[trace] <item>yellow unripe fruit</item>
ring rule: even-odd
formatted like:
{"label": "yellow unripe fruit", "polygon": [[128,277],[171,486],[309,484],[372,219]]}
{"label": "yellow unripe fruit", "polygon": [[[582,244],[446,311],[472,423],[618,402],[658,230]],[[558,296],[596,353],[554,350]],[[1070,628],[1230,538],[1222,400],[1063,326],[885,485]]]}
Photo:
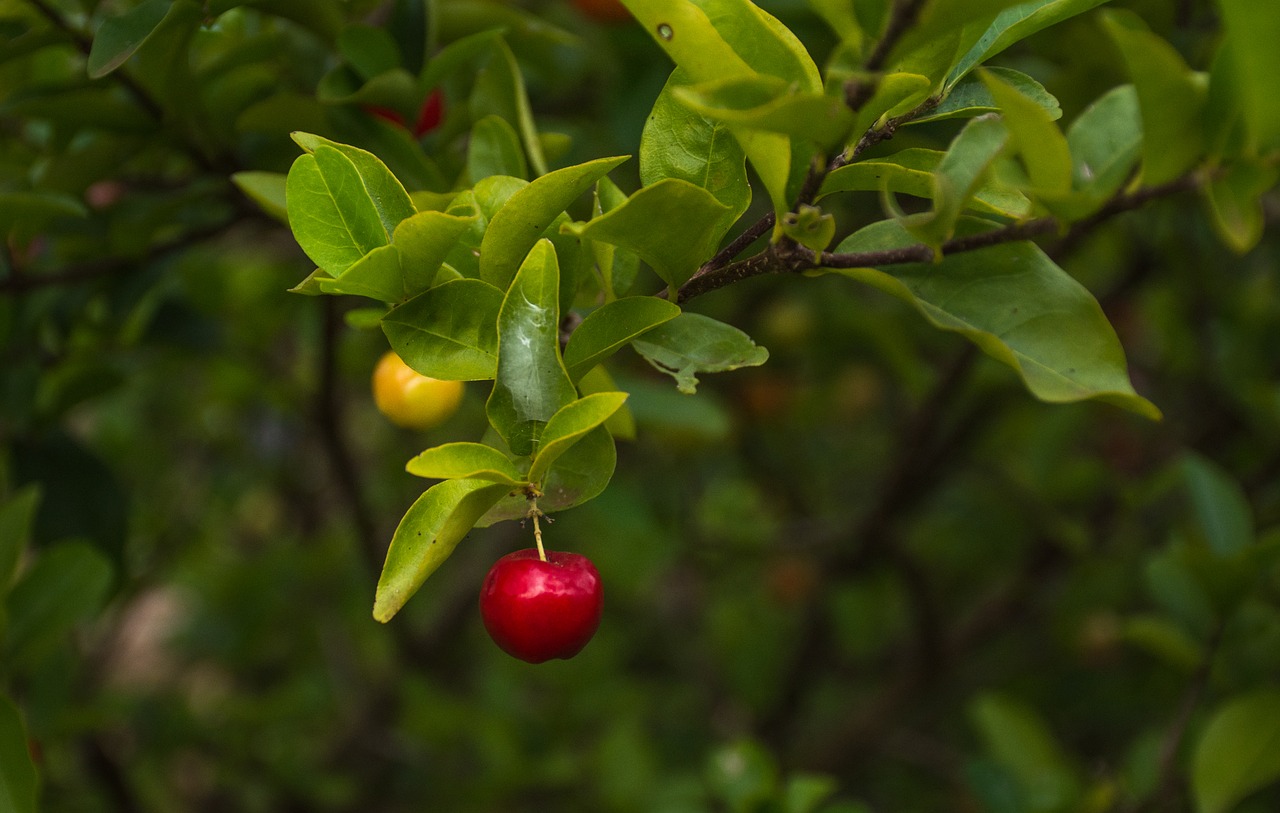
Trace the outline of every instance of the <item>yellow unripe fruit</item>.
{"label": "yellow unripe fruit", "polygon": [[457,410],[463,397],[464,387],[463,382],[439,380],[422,375],[411,368],[393,351],[388,351],[379,361],[373,373],[372,386],[376,406],[392,423],[405,428],[425,430],[440,425]]}

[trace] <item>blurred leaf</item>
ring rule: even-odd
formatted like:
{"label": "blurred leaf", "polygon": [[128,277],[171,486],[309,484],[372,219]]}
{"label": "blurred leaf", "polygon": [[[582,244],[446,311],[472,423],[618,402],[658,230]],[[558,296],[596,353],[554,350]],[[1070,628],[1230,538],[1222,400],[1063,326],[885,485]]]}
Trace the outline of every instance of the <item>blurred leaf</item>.
{"label": "blurred leaf", "polygon": [[972,69],[1016,43],[1046,28],[1105,3],[1108,0],[1033,0],[1029,2],[1021,2],[1001,12],[981,37],[956,64],[947,78],[945,86],[952,87]]}
{"label": "blurred leaf", "polygon": [[1276,167],[1242,159],[1221,172],[1214,174],[1204,188],[1212,223],[1223,242],[1236,254],[1243,254],[1254,248],[1261,240],[1265,225],[1265,215],[1261,197],[1274,186],[1280,174]]}
{"label": "blurred leaf", "polygon": [[1280,780],[1280,690],[1266,688],[1233,699],[1218,708],[1199,738],[1192,761],[1191,778],[1197,813],[1229,813],[1248,795]]}
{"label": "blurred leaf", "polygon": [[771,756],[760,744],[744,740],[719,750],[711,756],[707,769],[707,783],[714,797],[723,801],[727,809],[733,813],[750,813],[759,809],[775,795],[778,783],[778,770]]}
{"label": "blurred leaf", "polygon": [[510,124],[500,117],[491,115],[478,120],[473,126],[468,146],[467,161],[467,171],[473,182],[494,175],[504,175],[527,179],[528,168],[520,143],[518,134]]}
{"label": "blurred leaf", "polygon": [[838,790],[839,784],[832,778],[827,776],[802,774],[790,777],[785,784],[782,795],[783,802],[782,807],[783,813],[815,813],[821,804]]}
{"label": "blurred leaf", "polygon": [[498,367],[498,345],[497,322],[503,299],[502,292],[485,282],[465,279],[446,282],[393,309],[383,319],[383,329],[396,353],[411,367],[423,375],[444,380],[485,380],[494,378]]}
{"label": "blurred leaf", "polygon": [[646,261],[673,290],[689,279],[700,265],[714,254],[726,225],[727,208],[705,189],[682,180],[671,178],[638,190],[621,205],[585,223],[567,223],[561,229],[583,238],[610,244],[632,251]]}
{"label": "blurred leaf", "polygon": [[537,177],[546,174],[548,167],[531,111],[523,76],[515,56],[506,42],[499,38],[490,43],[490,60],[478,74],[468,103],[474,119],[479,120],[489,115],[494,115],[505,120],[519,132],[532,173]]}
{"label": "blurred leaf", "polygon": [[1104,13],[1105,27],[1124,59],[1139,97],[1144,136],[1143,149],[1143,182],[1151,187],[1176,179],[1198,162],[1205,151],[1205,127],[1203,115],[1207,94],[1207,77],[1190,70],[1178,52],[1169,43],[1150,31],[1137,15],[1129,11],[1111,10]]}
{"label": "blurred leaf", "polygon": [[1208,636],[1217,616],[1213,603],[1203,585],[1197,580],[1196,576],[1179,555],[1179,551],[1172,547],[1152,556],[1147,562],[1144,576],[1148,592],[1163,609],[1199,635]]}
{"label": "blurred leaf", "polygon": [[470,531],[482,515],[510,490],[509,486],[501,484],[496,485],[482,480],[447,480],[430,488],[419,497],[404,515],[393,537],[377,587],[373,617],[382,624],[390,621],[426,580],[452,553],[458,544]]}
{"label": "blurred leaf", "polygon": [[1256,148],[1263,152],[1280,148],[1280,101],[1277,97],[1272,78],[1280,74],[1280,50],[1275,46],[1280,40],[1280,18],[1267,4],[1242,0],[1220,0],[1226,36],[1224,47],[1235,64],[1234,77],[1238,86],[1234,89],[1243,102],[1244,115]]}
{"label": "blurred leaf", "polygon": [[576,399],[577,394],[561,359],[559,339],[559,271],[555,252],[549,241],[543,240],[533,247],[512,283],[503,301],[498,319],[498,364],[496,381],[486,407],[490,422],[517,456],[532,454],[544,425],[559,409]]}
{"label": "blurred leaf", "polygon": [[286,200],[287,175],[280,173],[256,171],[244,171],[232,174],[231,179],[242,192],[260,206],[266,214],[287,225],[288,219]]}
{"label": "blurred leaf", "polygon": [[688,395],[694,394],[698,383],[697,374],[729,371],[749,366],[759,366],[768,359],[768,351],[754,343],[748,335],[736,328],[703,315],[685,312],[632,342],[634,348],[657,369],[672,376],[676,381],[679,391]]}
{"label": "blurred leaf", "polygon": [[1254,525],[1252,509],[1240,484],[1220,467],[1202,456],[1192,453],[1185,456],[1181,466],[1184,483],[1189,493],[1198,524],[1211,548],[1220,557],[1233,557],[1250,547],[1254,541]]}
{"label": "blurred leaf", "polygon": [[[906,123],[910,125],[933,121],[956,118],[969,118],[988,113],[999,112],[999,108],[984,80],[978,76],[967,76],[954,86],[939,104],[929,112]],[[1052,121],[1059,119],[1062,113],[1058,100],[1035,79],[1021,72],[1006,67],[991,67],[984,70],[1014,88],[1044,110]]]}
{"label": "blurred leaf", "polygon": [[63,218],[83,218],[89,213],[82,202],[68,195],[43,192],[12,192],[0,194],[0,234],[7,234],[15,229],[36,230],[46,227],[53,221]]}
{"label": "blurred leaf", "polygon": [[5,603],[9,618],[5,663],[10,666],[32,666],[63,644],[74,626],[97,611],[106,597],[113,577],[113,569],[109,561],[91,545],[81,542],[61,542],[44,550],[13,587]]}
{"label": "blurred leaf", "polygon": [[[1044,401],[1059,403],[1096,398],[1156,420],[1161,414],[1153,404],[1136,394],[1129,382],[1123,349],[1095,298],[1032,243],[1010,243],[991,248],[951,255],[939,263],[887,266],[883,269],[838,269],[833,272],[866,282],[916,307],[934,326],[966,336],[988,354],[1017,371],[1032,394]],[[893,221],[883,221],[864,228],[842,242],[836,251],[843,253],[901,247],[914,242],[901,225]],[[967,221],[966,230],[991,228]]]}
{"label": "blurred leaf", "polygon": [[1122,633],[1125,640],[1176,667],[1189,672],[1197,668],[1204,659],[1204,648],[1182,629],[1163,616],[1151,614],[1132,617],[1125,620]]}
{"label": "blurred leaf", "polygon": [[1009,771],[1017,781],[1028,811],[1055,811],[1068,809],[1081,795],[1081,784],[1075,772],[1054,736],[1035,709],[1017,700],[996,694],[985,694],[976,698],[969,706],[970,718],[980,734],[988,752],[996,763]]}
{"label": "blurred leaf", "polygon": [[587,434],[607,421],[626,402],[627,394],[620,392],[604,392],[585,396],[563,407],[548,421],[540,439],[537,451],[528,473],[528,481],[540,483],[556,460]]}
{"label": "blurred leaf", "polygon": [[32,761],[28,743],[28,736],[18,709],[8,697],[0,695],[0,811],[7,813],[37,813],[37,791],[39,778]]}
{"label": "blurred leaf", "polygon": [[[578,389],[584,397],[595,394],[617,392],[620,388],[603,365],[598,365],[581,377],[578,382]],[[636,440],[636,421],[628,405],[624,403],[616,412],[607,419],[604,425],[611,436],[628,440]]]}
{"label": "blurred leaf", "polygon": [[981,78],[1000,107],[1002,120],[1009,132],[1011,147],[1022,159],[1034,187],[1052,193],[1061,193],[1070,189],[1072,181],[1072,159],[1066,139],[1049,114],[1040,104],[994,73],[981,71]]}
{"label": "blurred leaf", "polygon": [[515,192],[492,216],[480,246],[480,278],[505,290],[526,256],[558,216],[608,172],[627,160],[626,156],[597,159],[587,163],[569,167],[542,176]]}
{"label": "blurred leaf", "polygon": [[437,479],[460,479],[479,480],[517,486],[536,478],[522,476],[507,456],[494,448],[479,443],[455,442],[428,449],[411,459],[406,466],[406,471],[416,476]]}
{"label": "blurred leaf", "polygon": [[722,236],[750,205],[752,195],[745,167],[745,155],[725,123],[712,121],[677,101],[674,90],[688,82],[681,69],[675,69],[655,101],[642,133],[639,152],[640,178],[647,188],[672,177],[704,188],[727,208],[713,231]]}
{"label": "blurred leaf", "polygon": [[31,485],[20,490],[0,507],[0,598],[7,594],[23,552],[28,544],[37,509],[41,496],[41,491],[38,485]]}
{"label": "blurred leaf", "polygon": [[649,330],[680,315],[680,309],[672,303],[652,297],[629,297],[608,303],[589,314],[572,334],[564,352],[564,362],[571,379],[576,381],[627,343]]}
{"label": "blurred leaf", "polygon": [[1075,188],[1091,193],[1099,205],[1118,191],[1130,175],[1142,152],[1143,134],[1137,93],[1132,85],[1123,85],[1109,91],[1084,110],[1068,128],[1067,139],[1072,158]]}
{"label": "blurred leaf", "polygon": [[337,38],[337,48],[339,53],[355,70],[366,81],[401,66],[401,58],[398,47],[389,32],[383,29],[361,24],[345,26]]}
{"label": "blurred leaf", "polygon": [[147,0],[141,4],[120,15],[107,18],[99,27],[94,38],[87,62],[89,78],[97,79],[110,74],[131,57],[149,38],[174,7],[180,5],[169,0]]}

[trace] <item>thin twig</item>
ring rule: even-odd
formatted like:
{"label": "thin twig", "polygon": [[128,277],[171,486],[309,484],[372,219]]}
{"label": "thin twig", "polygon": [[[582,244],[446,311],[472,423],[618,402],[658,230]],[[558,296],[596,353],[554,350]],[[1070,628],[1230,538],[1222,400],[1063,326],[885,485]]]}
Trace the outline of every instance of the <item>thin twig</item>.
{"label": "thin twig", "polygon": [[866,71],[877,71],[882,68],[889,55],[901,38],[915,23],[927,0],[897,0],[892,7],[884,30],[871,53],[863,64]]}

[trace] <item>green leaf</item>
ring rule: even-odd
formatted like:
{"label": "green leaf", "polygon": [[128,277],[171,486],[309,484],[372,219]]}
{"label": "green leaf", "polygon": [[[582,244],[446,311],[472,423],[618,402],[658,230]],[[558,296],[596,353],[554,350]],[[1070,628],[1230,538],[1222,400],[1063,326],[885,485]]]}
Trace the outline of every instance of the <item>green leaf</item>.
{"label": "green leaf", "polygon": [[1090,193],[1101,203],[1116,193],[1128,178],[1141,153],[1143,134],[1137,94],[1132,85],[1124,85],[1107,92],[1082,112],[1067,130],[1067,139],[1073,162],[1074,186]]}
{"label": "green leaf", "polygon": [[[538,508],[547,513],[565,510],[582,504],[596,497],[607,487],[616,466],[616,446],[610,434],[604,427],[598,427],[588,433],[555,460],[542,484],[542,496],[538,498]],[[522,493],[502,498],[478,523],[479,527],[486,527],[500,521],[523,518],[528,510],[527,500]]]}
{"label": "green leaf", "polygon": [[37,813],[37,799],[38,775],[32,761],[28,743],[28,736],[18,709],[8,697],[0,695],[0,809],[6,813]]}
{"label": "green leaf", "polygon": [[16,573],[18,564],[29,540],[32,525],[41,496],[38,486],[33,485],[21,490],[0,507],[0,598],[6,595]]}
{"label": "green leaf", "polygon": [[875,78],[867,78],[866,81],[875,81],[875,89],[871,96],[857,112],[857,120],[852,132],[861,134],[886,119],[896,115],[900,115],[916,107],[929,96],[932,86],[928,77],[919,74],[906,72],[894,72]]}
{"label": "green leaf", "polygon": [[1255,541],[1252,510],[1242,487],[1230,474],[1211,461],[1199,455],[1189,453],[1184,458],[1181,466],[1184,485],[1191,498],[1191,504],[1200,528],[1211,549],[1220,557],[1232,557],[1250,547]]}
{"label": "green leaf", "polygon": [[405,298],[403,276],[398,249],[393,244],[376,248],[357,261],[337,279],[316,278],[316,285],[323,294],[346,294],[366,297],[386,303],[402,302]]}
{"label": "green leaf", "polygon": [[1174,180],[1195,166],[1205,152],[1205,126],[1203,115],[1207,97],[1207,81],[1204,75],[1191,71],[1174,47],[1149,30],[1137,15],[1127,11],[1111,10],[1104,13],[1105,27],[1124,58],[1139,98],[1144,135],[1143,158],[1143,181],[1145,185],[1154,186]]}
{"label": "green leaf", "polygon": [[1255,148],[1262,152],[1280,148],[1280,100],[1275,92],[1274,77],[1280,76],[1280,50],[1275,46],[1280,40],[1280,17],[1269,4],[1248,0],[1220,0],[1226,34],[1225,48],[1234,64],[1235,91],[1241,99],[1244,114]]}
{"label": "green leaf", "polygon": [[[878,191],[909,195],[930,200],[934,194],[934,174],[946,153],[920,148],[912,148],[881,158],[864,160],[838,169],[828,175],[820,191],[819,198],[840,192],[861,191]],[[1017,190],[1003,186],[995,177],[989,176],[979,185],[967,208],[980,213],[995,214],[1016,219],[1030,216],[1031,202]]]}
{"label": "green leaf", "polygon": [[795,139],[808,140],[829,149],[844,142],[854,124],[854,116],[842,99],[818,93],[798,91],[792,84],[775,77],[759,75],[725,79],[674,88],[673,94],[678,101],[705,118],[737,127],[783,134]]}
{"label": "green leaf", "polygon": [[608,172],[627,160],[627,156],[598,159],[587,163],[564,168],[542,176],[515,192],[491,218],[480,246],[480,274],[482,279],[505,290],[528,253],[562,212]]}
{"label": "green leaf", "polygon": [[533,174],[540,176],[547,173],[547,163],[533,118],[522,73],[515,56],[506,42],[499,38],[490,44],[491,55],[486,65],[479,72],[468,103],[472,117],[477,121],[489,115],[494,115],[510,123],[519,133]]}
{"label": "green leaf", "polygon": [[446,282],[391,310],[382,320],[383,330],[396,353],[411,367],[423,375],[443,380],[487,380],[496,377],[498,366],[498,341],[497,322],[503,299],[502,291],[480,280],[461,279]]}
{"label": "green leaf", "polygon": [[554,462],[591,431],[603,424],[622,407],[628,394],[620,392],[605,392],[586,396],[563,407],[548,421],[543,431],[538,448],[528,474],[528,480],[540,484]]}
{"label": "green leaf", "polygon": [[1265,215],[1262,204],[1262,196],[1274,186],[1280,173],[1275,166],[1242,159],[1219,173],[1215,173],[1203,190],[1214,227],[1220,238],[1235,253],[1244,254],[1256,246],[1262,238],[1265,226]]}
{"label": "green leaf", "polygon": [[102,78],[118,68],[126,61],[147,41],[169,13],[175,4],[168,0],[149,0],[120,15],[108,18],[100,25],[94,37],[87,62],[88,75],[92,79]]}
{"label": "green leaf", "polygon": [[1108,0],[1031,0],[1031,2],[1022,2],[1001,12],[981,37],[956,64],[948,76],[945,85],[948,89],[953,86],[975,67],[1020,41],[1046,28],[1105,3]]}
{"label": "green leaf", "polygon": [[1265,688],[1233,699],[1217,709],[1200,737],[1192,760],[1191,781],[1197,813],[1228,813],[1248,795],[1280,780],[1280,690]]}
{"label": "green leaf", "polygon": [[68,217],[83,218],[89,213],[81,201],[68,195],[44,192],[13,192],[0,194],[0,234],[7,234],[12,230],[18,228],[34,230],[43,228],[55,220]]}
{"label": "green leaf", "polygon": [[415,476],[438,479],[462,479],[481,480],[515,486],[523,485],[529,478],[525,478],[505,454],[498,450],[480,443],[455,442],[425,450],[407,463],[406,471]]}
{"label": "green leaf", "polygon": [[545,240],[537,243],[515,277],[502,303],[498,321],[498,365],[496,382],[486,407],[490,422],[517,456],[530,455],[534,450],[543,426],[562,407],[576,399],[577,393],[561,360],[559,340],[559,271],[555,252],[550,242]]}
{"label": "green leaf", "polygon": [[[376,209],[386,235],[390,235],[401,222],[416,212],[411,199],[401,183],[379,158],[366,150],[332,141],[308,133],[294,132],[291,137],[305,150],[315,155],[323,148],[333,148],[347,158],[356,169],[362,186]],[[353,189],[349,194],[360,195],[359,191]]]}
{"label": "green leaf", "polygon": [[564,352],[564,362],[572,380],[576,381],[627,343],[655,327],[680,315],[680,308],[667,301],[648,296],[621,298],[603,306],[588,315],[572,334]]}
{"label": "green leaf", "polygon": [[1009,145],[1021,158],[1034,188],[1051,193],[1064,193],[1072,187],[1072,160],[1067,140],[1048,113],[1035,101],[993,73],[982,70],[981,77],[1000,108],[1003,122],[1009,133]]}
{"label": "green leaf", "polygon": [[338,150],[323,145],[312,154],[300,156],[294,163],[288,175],[287,193],[289,224],[298,243],[315,264],[333,277],[338,277],[371,251],[389,243],[389,236],[373,200],[366,189],[354,164]]}
{"label": "green leaf", "polygon": [[1164,616],[1149,614],[1136,616],[1125,620],[1122,630],[1124,640],[1145,650],[1164,661],[1189,673],[1200,666],[1204,659],[1204,648],[1182,628]]}
{"label": "green leaf", "polygon": [[[598,365],[581,377],[578,383],[579,391],[584,397],[600,393],[617,392],[620,388],[603,365]],[[637,430],[635,417],[627,404],[623,404],[614,414],[607,419],[604,426],[612,437],[635,441]]]}
{"label": "green leaf", "polygon": [[831,777],[823,775],[803,774],[795,774],[789,778],[782,792],[783,806],[783,813],[814,813],[819,810],[819,806],[839,790],[839,783]]}
{"label": "green leaf", "polygon": [[[875,269],[840,269],[835,271],[876,287],[916,307],[934,326],[963,335],[988,354],[1017,371],[1032,394],[1046,402],[1061,403],[1093,398],[1112,403],[1154,420],[1161,414],[1153,404],[1137,395],[1128,379],[1123,350],[1114,331],[1093,296],[1031,243],[1009,243],[986,249],[950,255],[937,264],[908,264]],[[893,221],[883,221],[864,228],[841,243],[837,251],[842,253],[903,247],[914,242],[903,226]],[[965,232],[990,229],[993,225],[966,221]]]}
{"label": "green leaf", "polygon": [[10,618],[6,642],[6,664],[35,664],[65,642],[74,625],[98,610],[106,596],[112,580],[113,569],[109,561],[91,544],[80,542],[64,542],[45,549],[13,587],[5,604]]}
{"label": "green leaf", "polygon": [[509,123],[498,116],[491,115],[478,120],[473,126],[467,151],[467,171],[473,182],[494,175],[503,175],[527,179],[528,167],[520,144],[519,135]]}
{"label": "green leaf", "polygon": [[466,232],[478,221],[479,215],[475,209],[464,205],[451,208],[446,212],[430,211],[419,212],[405,219],[397,226],[393,235],[393,244],[398,251],[403,272],[403,298],[411,298],[432,287],[436,282],[437,273],[448,255]]}
{"label": "green leaf", "polygon": [[1020,4],[1023,0],[934,0],[924,4],[915,25],[897,42],[886,63],[895,69],[926,75],[940,89],[955,65],[957,54],[967,53],[990,28],[1000,14],[1008,8]]}
{"label": "green leaf", "polygon": [[288,224],[286,197],[287,176],[281,173],[258,171],[244,171],[232,174],[231,179],[242,192],[256,203],[267,214],[283,223]]}
{"label": "green leaf", "polygon": [[401,58],[399,49],[390,33],[383,29],[361,24],[347,25],[338,36],[337,49],[341,56],[365,81],[401,66]]}
{"label": "green leaf", "polygon": [[[967,76],[954,86],[933,111],[908,121],[907,125],[957,118],[970,118],[987,113],[998,112],[999,107],[983,79],[978,76]],[[1046,112],[1051,120],[1057,121],[1063,115],[1058,100],[1051,94],[1034,78],[1013,69],[1001,67],[991,67],[986,70],[1034,102]]]}
{"label": "green leaf", "polygon": [[687,281],[702,263],[713,255],[722,236],[727,208],[706,189],[672,177],[641,189],[627,199],[624,204],[586,223],[566,223],[561,229],[584,238],[626,248],[642,257],[673,290]]}
{"label": "green leaf", "polygon": [[394,534],[377,587],[373,615],[376,620],[383,623],[390,621],[426,580],[451,554],[484,513],[509,492],[509,486],[480,480],[448,480],[432,487],[422,494],[406,512]]}
{"label": "green leaf", "polygon": [[1008,139],[1008,132],[1000,118],[988,115],[970,120],[953,140],[934,173],[933,192],[933,211],[904,217],[900,221],[918,240],[936,249],[953,235],[961,214],[987,177],[991,166],[1004,149]]}
{"label": "green leaf", "polygon": [[834,215],[822,213],[820,208],[802,203],[798,211],[786,213],[780,223],[781,230],[787,237],[817,253],[825,251],[834,238],[836,231]]}
{"label": "green leaf", "polygon": [[1010,772],[1019,784],[1027,810],[1048,812],[1069,809],[1081,796],[1081,784],[1074,769],[1046,724],[1032,707],[1008,697],[987,693],[975,699],[969,706],[970,718],[984,741],[986,749],[996,763]]}
{"label": "green leaf", "polygon": [[683,72],[679,68],[672,73],[653,106],[642,133],[639,155],[641,181],[647,188],[667,179],[678,179],[707,189],[727,210],[714,230],[721,238],[750,205],[752,195],[746,172],[745,155],[726,124],[710,120],[677,101],[674,90],[688,82]]}
{"label": "green leaf", "polygon": [[684,394],[694,394],[698,383],[697,374],[729,371],[745,367],[762,365],[768,358],[768,351],[754,343],[749,336],[736,328],[706,316],[685,312],[632,342],[634,348],[657,369],[670,375],[676,380],[678,389]]}

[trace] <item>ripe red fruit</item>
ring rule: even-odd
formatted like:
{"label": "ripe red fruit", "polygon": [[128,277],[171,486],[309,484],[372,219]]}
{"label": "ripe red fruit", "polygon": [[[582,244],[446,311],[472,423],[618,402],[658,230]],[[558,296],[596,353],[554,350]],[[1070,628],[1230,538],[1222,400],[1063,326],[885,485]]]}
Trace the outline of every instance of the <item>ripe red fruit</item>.
{"label": "ripe red fruit", "polygon": [[537,549],[525,549],[504,556],[495,563],[484,580],[479,601],[482,618],[489,635],[499,647],[512,656],[530,663],[540,663],[553,658],[571,659],[589,642],[599,626],[603,603],[601,578],[593,563],[585,556],[569,552],[547,552],[547,561],[541,561]]}

